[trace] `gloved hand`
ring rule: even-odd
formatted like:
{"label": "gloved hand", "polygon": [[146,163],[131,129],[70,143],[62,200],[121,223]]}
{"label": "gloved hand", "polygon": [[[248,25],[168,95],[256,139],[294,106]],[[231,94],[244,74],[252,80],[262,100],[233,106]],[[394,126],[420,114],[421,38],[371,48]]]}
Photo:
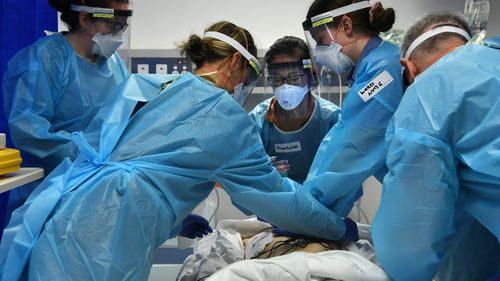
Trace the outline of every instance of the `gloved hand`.
{"label": "gloved hand", "polygon": [[206,219],[198,215],[190,214],[184,219],[179,235],[185,237],[192,239],[197,238],[195,237],[201,238],[209,233],[213,232],[213,230]]}
{"label": "gloved hand", "polygon": [[341,239],[341,241],[357,241],[359,240],[359,236],[358,231],[357,224],[349,218],[344,218],[343,221],[345,222],[346,228],[346,232],[344,235]]}
{"label": "gloved hand", "polygon": [[279,227],[273,227],[272,232],[277,235],[280,236],[290,237],[293,238],[304,237],[304,235],[301,235],[287,230]]}

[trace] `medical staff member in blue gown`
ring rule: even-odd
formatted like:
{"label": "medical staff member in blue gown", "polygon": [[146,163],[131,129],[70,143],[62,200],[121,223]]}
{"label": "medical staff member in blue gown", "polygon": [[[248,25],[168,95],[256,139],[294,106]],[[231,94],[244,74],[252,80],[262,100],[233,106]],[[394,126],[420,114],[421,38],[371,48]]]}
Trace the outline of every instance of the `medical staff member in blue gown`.
{"label": "medical staff member in blue gown", "polygon": [[373,175],[381,182],[386,173],[384,137],[386,129],[402,97],[403,89],[399,47],[381,39],[378,34],[391,28],[395,20],[394,9],[384,9],[379,2],[371,6],[369,1],[335,0],[315,0],[311,5],[307,14],[307,19],[303,24],[308,44],[311,49],[315,63],[337,73],[347,75],[350,88],[341,107],[341,118],[324,138],[317,152],[304,185],[319,201],[342,217],[347,216],[353,205],[360,195],[361,185],[367,178]]}
{"label": "medical staff member in blue gown", "polygon": [[132,75],[119,89],[119,98],[99,112],[89,127],[90,133],[73,133],[72,137],[80,152],[74,162],[65,159],[38,187],[23,206],[15,211],[0,247],[0,251],[7,254],[0,257],[1,280],[17,280],[22,272],[32,280],[147,280],[155,251],[165,240],[178,234],[184,219],[213,189],[215,182],[219,182],[242,210],[252,212],[268,221],[296,232],[332,240],[351,239],[358,235],[354,221],[340,219],[290,179],[282,177],[273,167],[260,139],[257,126],[237,101],[243,102],[263,69],[256,58],[257,50],[250,32],[229,22],[218,22],[207,28],[203,36],[192,35],[181,47],[181,51],[196,64],[196,72],[170,77],[163,75]]}
{"label": "medical staff member in blue gown", "polygon": [[[61,13],[61,18],[68,26],[69,32],[57,33],[41,39],[16,54],[8,64],[3,83],[4,103],[9,125],[10,135],[14,145],[21,150],[23,158],[23,166],[42,167],[47,175],[66,157],[74,158],[76,145],[69,140],[72,132],[84,130],[101,107],[106,103],[115,88],[129,76],[126,66],[115,51],[123,41],[123,32],[127,26],[127,20],[132,13],[128,8],[128,0],[111,0],[107,1],[85,0],[49,0],[50,5]],[[16,208],[22,205],[31,192],[40,181],[10,191],[7,217]],[[102,7],[108,9],[97,11],[95,7]]]}
{"label": "medical staff member in blue gown", "polygon": [[448,12],[439,12],[423,16],[406,31],[401,48],[402,60],[408,80],[411,84],[391,122],[386,137],[388,148],[387,164],[390,172],[385,176],[381,202],[372,226],[372,233],[378,261],[394,280],[431,280],[440,269],[439,280],[485,280],[499,273],[500,265],[500,87],[500,36],[482,44],[465,44],[470,38],[470,31],[466,20],[461,16]]}
{"label": "medical staff member in blue gown", "polygon": [[273,97],[259,104],[250,112],[250,116],[257,122],[262,141],[268,155],[277,157],[277,161],[287,160],[289,165],[287,176],[295,181],[302,183],[305,179],[317,150],[322,139],[338,120],[340,109],[335,104],[312,94],[310,90],[314,85],[311,62],[308,48],[305,42],[297,37],[286,36],[274,42],[265,55],[268,73],[267,81],[273,89]]}

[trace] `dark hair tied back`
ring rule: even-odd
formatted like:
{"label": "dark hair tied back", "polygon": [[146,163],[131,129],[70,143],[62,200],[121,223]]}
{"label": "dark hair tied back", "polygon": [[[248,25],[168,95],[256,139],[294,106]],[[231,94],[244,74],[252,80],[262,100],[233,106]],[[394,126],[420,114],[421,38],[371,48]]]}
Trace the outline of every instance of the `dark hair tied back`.
{"label": "dark hair tied back", "polygon": [[381,32],[385,32],[391,29],[395,21],[395,13],[393,9],[389,8],[385,9],[380,2],[374,4],[369,13],[370,17],[370,24],[372,28],[376,31]]}
{"label": "dark hair tied back", "polygon": [[[370,8],[363,9],[346,14],[351,20],[353,25],[353,30],[358,33],[370,35],[376,34],[390,30],[395,22],[395,11],[391,8],[384,8],[380,2],[377,2]],[[352,4],[353,0],[314,0],[309,9],[307,15],[307,19],[309,20],[314,16]],[[333,19],[333,23],[329,26],[337,27],[343,17],[340,16]]]}
{"label": "dark hair tied back", "polygon": [[181,47],[181,53],[186,55],[193,63],[195,63],[196,67],[201,67],[205,61],[208,54],[207,55],[208,50],[204,43],[203,39],[197,35],[192,34],[189,38]]}

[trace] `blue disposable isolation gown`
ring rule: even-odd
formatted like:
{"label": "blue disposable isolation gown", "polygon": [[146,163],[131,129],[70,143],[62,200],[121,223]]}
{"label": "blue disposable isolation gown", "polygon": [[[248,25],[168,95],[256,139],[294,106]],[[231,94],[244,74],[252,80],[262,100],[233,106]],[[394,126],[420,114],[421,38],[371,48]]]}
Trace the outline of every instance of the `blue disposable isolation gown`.
{"label": "blue disposable isolation gown", "polygon": [[[81,152],[73,163],[67,159],[58,166],[33,193],[24,205],[15,211],[0,246],[0,251],[7,254],[0,262],[4,280],[16,280],[29,257],[29,280],[147,280],[155,251],[165,240],[176,235],[183,220],[212,190],[215,182],[219,182],[229,194],[234,203],[277,225],[299,233],[337,240],[345,234],[345,224],[336,216],[290,179],[282,178],[274,168],[262,145],[257,128],[251,118],[228,93],[189,73],[181,76],[160,92],[160,88],[167,76],[155,75],[132,75],[119,89],[121,97],[100,112],[89,126],[90,134],[73,133],[72,137]],[[138,101],[149,101],[136,113],[129,119]]]}
{"label": "blue disposable isolation gown", "polygon": [[[5,110],[8,120],[11,139],[16,148],[21,149],[23,160],[23,166],[44,168],[46,175],[65,158],[75,156],[75,146],[70,140],[70,132],[84,130],[112,93],[114,88],[128,77],[128,70],[122,61],[116,53],[110,59],[99,58],[96,64],[92,64],[77,55],[67,39],[60,32],[53,35],[40,39],[34,44],[20,51],[9,61],[3,82],[3,95]],[[21,205],[28,196],[36,184],[30,184],[11,191],[9,198],[9,212]]]}
{"label": "blue disposable isolation gown", "polygon": [[[277,160],[288,160],[290,167],[288,173],[288,177],[300,183],[304,182],[319,145],[326,134],[333,126],[338,121],[340,110],[336,105],[322,98],[313,95],[314,101],[314,110],[310,118],[304,126],[298,130],[289,132],[282,131],[274,124],[268,120],[266,118],[272,98],[264,101],[258,105],[250,112],[250,116],[254,119],[259,127],[259,132],[267,154],[271,156],[277,156]],[[294,147],[288,150],[287,147]]]}
{"label": "blue disposable isolation gown", "polygon": [[445,280],[484,280],[498,272],[500,265],[500,120],[500,50],[480,45],[466,45],[445,56],[416,78],[415,82],[408,88],[387,132],[388,155],[387,160],[389,172],[385,178],[381,203],[372,226],[372,232],[378,260],[391,277],[397,280],[431,280],[441,267]]}
{"label": "blue disposable isolation gown", "polygon": [[310,169],[307,179],[304,183],[304,187],[309,191],[322,203],[340,216],[347,216],[360,193],[361,185],[367,178],[373,175],[381,182],[387,170],[385,163],[385,157],[386,153],[384,139],[386,129],[402,97],[403,89],[399,47],[383,41],[378,37],[372,37],[365,47],[353,73],[350,91],[343,103],[339,122],[330,130],[321,143]]}

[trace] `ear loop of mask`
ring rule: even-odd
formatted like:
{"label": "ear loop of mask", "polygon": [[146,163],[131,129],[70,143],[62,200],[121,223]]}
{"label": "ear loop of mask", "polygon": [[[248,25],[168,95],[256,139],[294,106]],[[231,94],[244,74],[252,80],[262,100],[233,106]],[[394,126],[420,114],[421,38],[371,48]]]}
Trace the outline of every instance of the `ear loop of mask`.
{"label": "ear loop of mask", "polygon": [[[338,26],[337,27],[337,33],[341,32],[340,31],[340,28],[344,19],[344,18],[348,18],[346,14],[344,14],[341,19]],[[355,43],[361,39],[365,38],[366,37],[362,37],[349,43],[341,47],[344,47],[349,45],[353,43]],[[337,43],[338,44],[335,39],[330,32],[328,28],[327,29],[327,30],[329,34],[333,41]],[[352,1],[351,5],[356,3],[357,1],[358,0],[353,0],[353,3]],[[377,4],[380,4],[380,2],[376,2],[373,7]]]}
{"label": "ear loop of mask", "polygon": [[235,88],[237,84],[233,83],[229,78],[228,76],[221,72],[217,73],[219,74],[223,77],[224,77],[226,81],[229,85],[232,89],[233,87],[233,91],[234,93],[234,88]]}
{"label": "ear loop of mask", "polygon": [[[354,44],[352,43],[357,44],[358,41],[365,38],[367,38],[370,36],[363,36],[359,38],[344,45],[343,46],[341,45],[342,48],[349,45]],[[345,15],[343,15],[337,27],[337,31],[336,29],[337,35],[340,31],[342,23],[345,18],[350,18]],[[336,41],[336,40],[332,35],[328,27],[327,29],[328,33],[332,39],[332,40],[338,44]]]}

